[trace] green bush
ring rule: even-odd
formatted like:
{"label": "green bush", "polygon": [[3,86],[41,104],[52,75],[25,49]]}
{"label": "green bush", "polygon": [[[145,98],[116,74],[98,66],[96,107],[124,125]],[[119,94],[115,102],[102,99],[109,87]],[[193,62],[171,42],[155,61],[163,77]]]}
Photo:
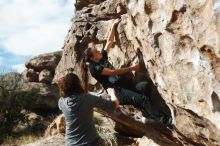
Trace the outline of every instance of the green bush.
{"label": "green bush", "polygon": [[32,103],[35,98],[35,97],[37,90],[33,89],[29,91],[22,91],[19,86],[21,77],[20,75],[16,75],[5,79],[2,75],[0,78],[0,143],[2,143],[4,138],[11,135],[13,130],[18,123],[21,122],[25,122],[27,119],[23,111],[24,109],[28,110],[31,105],[30,103]]}

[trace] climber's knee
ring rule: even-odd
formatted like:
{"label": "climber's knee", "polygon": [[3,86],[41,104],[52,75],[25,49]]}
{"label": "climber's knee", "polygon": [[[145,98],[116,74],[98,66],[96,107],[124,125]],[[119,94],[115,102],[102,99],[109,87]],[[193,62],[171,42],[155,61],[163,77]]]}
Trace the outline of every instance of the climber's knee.
{"label": "climber's knee", "polygon": [[147,81],[143,81],[136,84],[136,90],[139,92],[144,93],[146,89],[146,87],[148,83]]}
{"label": "climber's knee", "polygon": [[151,96],[151,89],[150,85],[147,81],[143,81],[136,84],[136,89],[138,93],[143,94],[149,97]]}

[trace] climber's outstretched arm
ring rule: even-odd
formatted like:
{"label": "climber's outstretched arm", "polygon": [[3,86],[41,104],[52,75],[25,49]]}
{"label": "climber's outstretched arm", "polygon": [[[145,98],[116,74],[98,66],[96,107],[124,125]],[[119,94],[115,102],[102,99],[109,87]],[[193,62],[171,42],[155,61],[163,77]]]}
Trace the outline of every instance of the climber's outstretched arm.
{"label": "climber's outstretched arm", "polygon": [[129,72],[134,71],[138,71],[140,69],[140,65],[138,64],[133,66],[121,68],[119,69],[115,69],[103,68],[101,74],[101,75],[108,76],[112,76],[119,75]]}
{"label": "climber's outstretched arm", "polygon": [[108,54],[110,50],[111,49],[114,42],[115,34],[115,28],[118,23],[119,23],[120,19],[116,19],[118,20],[112,25],[110,34],[109,34],[106,45],[105,46],[104,51],[105,49]]}

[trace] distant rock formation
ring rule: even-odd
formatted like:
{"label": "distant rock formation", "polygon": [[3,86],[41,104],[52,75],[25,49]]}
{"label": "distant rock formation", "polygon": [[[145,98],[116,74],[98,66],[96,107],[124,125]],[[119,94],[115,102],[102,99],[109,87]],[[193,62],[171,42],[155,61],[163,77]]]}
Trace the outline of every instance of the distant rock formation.
{"label": "distant rock formation", "polygon": [[62,56],[62,51],[58,51],[56,52],[48,53],[36,56],[37,57],[34,57],[28,61],[26,62],[25,66],[29,69],[33,69],[37,72],[41,72],[42,70],[46,69],[54,73],[55,70]]}
{"label": "distant rock formation", "polygon": [[29,90],[33,88],[39,89],[39,90],[36,101],[33,104],[32,109],[37,109],[46,110],[50,109],[52,110],[57,108],[58,107],[57,103],[59,98],[59,92],[57,86],[51,83],[54,77],[54,75],[55,69],[59,62],[62,56],[62,51],[58,51],[58,52],[49,53],[41,55],[34,57],[28,61],[26,63],[26,67],[27,69],[22,73],[23,77],[22,88],[25,91]]}

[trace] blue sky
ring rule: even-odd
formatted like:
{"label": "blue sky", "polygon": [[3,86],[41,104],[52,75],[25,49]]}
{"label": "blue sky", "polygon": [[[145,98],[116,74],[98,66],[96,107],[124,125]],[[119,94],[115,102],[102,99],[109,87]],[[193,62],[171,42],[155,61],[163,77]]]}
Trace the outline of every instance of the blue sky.
{"label": "blue sky", "polygon": [[62,49],[64,39],[71,24],[70,21],[74,14],[74,0],[0,0],[0,71],[5,70],[12,71],[10,70],[21,72],[24,70],[24,64],[27,60],[36,55],[40,54],[54,51]]}

